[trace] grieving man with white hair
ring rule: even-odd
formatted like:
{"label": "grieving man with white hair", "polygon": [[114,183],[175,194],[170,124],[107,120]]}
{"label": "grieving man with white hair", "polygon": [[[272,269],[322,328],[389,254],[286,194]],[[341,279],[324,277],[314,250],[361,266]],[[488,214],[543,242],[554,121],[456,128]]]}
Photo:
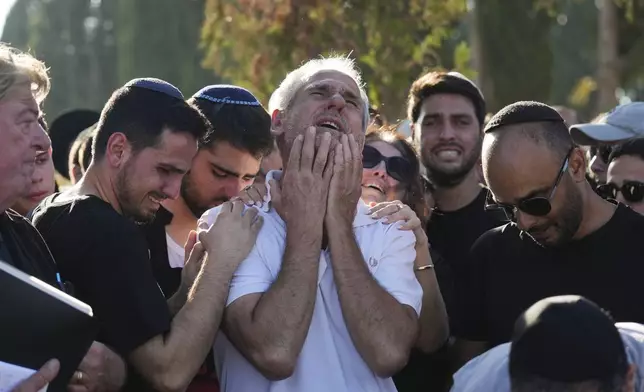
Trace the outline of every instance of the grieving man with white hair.
{"label": "grieving man with white hair", "polygon": [[[272,116],[272,126],[284,164],[284,172],[270,171],[267,176],[271,206],[259,212],[265,221],[254,248],[237,270],[231,283],[223,329],[215,344],[215,359],[222,391],[397,391],[390,377],[404,366],[417,336],[422,290],[414,275],[415,239],[410,232],[399,230],[398,226],[373,219],[367,214],[368,208],[360,201],[362,166],[361,152],[369,119],[368,102],[359,73],[351,59],[340,57],[311,60],[288,75],[272,96],[269,106]],[[202,227],[212,222],[222,208],[218,207],[202,216]]]}

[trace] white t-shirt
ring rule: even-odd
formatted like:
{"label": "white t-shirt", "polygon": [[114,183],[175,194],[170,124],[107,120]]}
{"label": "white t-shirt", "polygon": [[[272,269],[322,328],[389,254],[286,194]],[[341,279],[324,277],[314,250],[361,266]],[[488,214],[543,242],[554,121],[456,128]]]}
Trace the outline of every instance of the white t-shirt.
{"label": "white t-shirt", "polygon": [[[510,392],[509,355],[511,343],[507,343],[498,346],[471,360],[454,375],[454,382],[451,392]],[[633,323],[617,323],[616,325],[624,343],[629,364],[636,364],[635,387],[635,392],[644,392],[644,387],[642,380],[644,373],[644,325]]]}
{"label": "white t-shirt", "polygon": [[185,252],[184,247],[175,242],[170,235],[166,232],[166,238],[169,264],[171,268],[183,268],[185,260]]}
{"label": "white t-shirt", "polygon": [[[310,328],[292,376],[280,381],[271,381],[265,378],[241,354],[222,333],[218,334],[215,344],[215,361],[222,391],[293,392],[379,392],[394,392],[396,389],[391,378],[380,378],[370,370],[354,346],[344,321],[329,259],[329,252],[321,252],[319,266],[317,295]],[[421,309],[422,289],[414,274],[415,238],[412,232],[398,230],[399,224],[385,224],[367,215],[368,207],[360,201],[353,226],[356,239],[370,272],[380,285],[401,303],[411,306],[419,314]],[[279,273],[285,246],[286,227],[279,215],[273,210],[259,210],[265,221],[255,245],[250,254],[237,269],[232,280],[227,305],[245,295],[267,291]],[[205,213],[202,219],[212,225],[215,220],[219,207]],[[268,174],[267,179],[276,178],[282,173],[272,171]]]}

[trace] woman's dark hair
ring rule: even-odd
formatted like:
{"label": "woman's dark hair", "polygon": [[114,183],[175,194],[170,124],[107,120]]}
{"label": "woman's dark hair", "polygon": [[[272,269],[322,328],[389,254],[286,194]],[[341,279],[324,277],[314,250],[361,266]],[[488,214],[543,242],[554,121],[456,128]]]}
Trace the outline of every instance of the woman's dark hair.
{"label": "woman's dark hair", "polygon": [[424,186],[420,171],[420,161],[416,152],[412,145],[406,140],[404,136],[397,132],[395,126],[388,126],[382,127],[370,126],[367,131],[365,142],[367,144],[377,141],[381,141],[389,144],[398,150],[403,158],[407,159],[411,163],[412,169],[411,177],[414,179],[409,184],[405,184],[404,192],[401,202],[407,205],[417,214],[424,226],[427,222],[430,212],[429,207],[425,198],[425,191],[426,187]]}

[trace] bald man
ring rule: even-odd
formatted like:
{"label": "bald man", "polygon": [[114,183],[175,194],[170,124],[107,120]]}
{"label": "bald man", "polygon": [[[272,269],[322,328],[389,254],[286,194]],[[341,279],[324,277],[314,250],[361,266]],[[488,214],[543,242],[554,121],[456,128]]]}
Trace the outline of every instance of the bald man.
{"label": "bald man", "polygon": [[458,306],[453,313],[454,321],[453,333],[459,340],[458,346],[463,361],[490,347],[510,341],[514,320],[529,306],[540,299],[561,294],[574,294],[584,296],[610,311],[616,321],[644,322],[644,287],[642,283],[644,246],[644,218],[623,205],[605,201],[594,192],[585,177],[586,162],[584,152],[573,143],[563,119],[552,107],[536,102],[518,102],[505,108],[495,115],[486,126],[483,144],[482,163],[485,179],[490,189],[487,208],[504,214],[509,223],[484,234],[472,247],[472,266],[457,276]]}

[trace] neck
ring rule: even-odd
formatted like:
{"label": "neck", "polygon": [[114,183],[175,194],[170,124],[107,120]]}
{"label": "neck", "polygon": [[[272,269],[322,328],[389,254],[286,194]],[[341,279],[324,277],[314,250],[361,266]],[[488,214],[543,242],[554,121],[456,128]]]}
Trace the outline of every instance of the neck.
{"label": "neck", "polygon": [[99,163],[92,162],[82,178],[69,192],[69,196],[82,195],[92,195],[98,197],[109,204],[120,214],[122,214],[121,206],[116,195],[114,180],[106,168]]}
{"label": "neck", "polygon": [[603,199],[593,191],[588,183],[586,183],[584,193],[582,197],[583,203],[583,217],[579,228],[573,238],[576,239],[580,239],[594,232],[606,224],[612,217],[616,209],[616,205]]}
{"label": "neck", "polygon": [[447,212],[459,210],[474,201],[481,191],[480,179],[477,172],[474,168],[467,175],[463,181],[454,187],[437,187],[433,194],[436,206],[439,210]]}
{"label": "neck", "polygon": [[192,212],[188,207],[182,197],[180,197],[174,200],[169,199],[164,201],[162,204],[164,208],[171,212],[173,216],[170,224],[166,226],[166,230],[172,239],[179,244],[184,244],[188,239],[190,231],[197,229],[198,218],[194,216]]}

